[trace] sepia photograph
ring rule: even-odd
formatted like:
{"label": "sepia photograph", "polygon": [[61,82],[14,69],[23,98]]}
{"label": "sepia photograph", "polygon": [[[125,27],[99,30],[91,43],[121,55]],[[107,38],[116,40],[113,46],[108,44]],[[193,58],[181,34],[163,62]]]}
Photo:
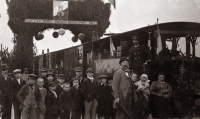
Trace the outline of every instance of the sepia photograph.
{"label": "sepia photograph", "polygon": [[0,0],[0,119],[200,119],[200,9],[200,0]]}

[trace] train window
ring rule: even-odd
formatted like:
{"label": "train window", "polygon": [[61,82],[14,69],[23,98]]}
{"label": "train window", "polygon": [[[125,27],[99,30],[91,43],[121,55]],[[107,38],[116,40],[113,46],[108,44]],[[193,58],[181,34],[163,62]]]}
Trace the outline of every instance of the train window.
{"label": "train window", "polygon": [[198,37],[196,41],[195,49],[196,53],[195,52],[196,56],[196,57],[200,57],[200,38]]}

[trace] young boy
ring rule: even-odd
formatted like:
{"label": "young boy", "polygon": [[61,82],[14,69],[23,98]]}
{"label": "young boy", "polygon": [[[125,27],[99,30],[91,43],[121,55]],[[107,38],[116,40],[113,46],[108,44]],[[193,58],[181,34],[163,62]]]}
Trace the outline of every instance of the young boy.
{"label": "young boy", "polygon": [[108,76],[106,75],[102,75],[98,78],[101,80],[101,84],[98,87],[98,98],[99,96],[98,102],[98,106],[97,110],[99,119],[105,118],[103,119],[109,119],[110,115],[110,113],[112,110],[112,104],[113,106],[112,101],[113,97],[112,96],[112,90],[107,84]]}
{"label": "young boy", "polygon": [[55,80],[55,75],[52,73],[47,73],[46,78],[45,85],[44,83],[44,88],[48,89],[46,90],[48,91],[49,90],[48,85],[50,82],[54,82]]}
{"label": "young boy", "polygon": [[40,92],[39,91],[39,87],[36,85],[35,84],[37,77],[35,74],[30,74],[29,77],[29,81],[28,79],[29,84],[27,84],[22,87],[17,95],[17,97],[19,101],[23,106],[22,111],[22,119],[36,119],[37,117],[37,107],[39,106],[39,102],[41,98]]}
{"label": "young boy", "polygon": [[81,94],[83,95],[84,99],[85,112],[84,119],[96,119],[96,110],[98,105],[97,96],[98,83],[97,83],[96,79],[93,78],[94,74],[94,70],[92,68],[88,68],[86,71],[87,77],[83,82],[81,89]]}
{"label": "young boy", "polygon": [[56,87],[56,84],[53,82],[51,82],[48,84],[49,90],[46,97],[45,104],[46,108],[45,119],[57,119],[58,117],[58,109],[57,98],[58,96],[55,91]]}
{"label": "young boy", "polygon": [[70,84],[69,83],[65,83],[64,85],[63,83],[63,87],[64,91],[59,95],[59,100],[58,100],[60,111],[60,119],[69,119],[70,117],[70,111],[72,106],[71,103],[70,94],[69,96]]}
{"label": "young boy", "polygon": [[58,96],[62,93],[63,89],[63,85],[65,81],[65,75],[63,74],[59,74],[57,78],[58,84],[56,87],[56,90],[55,90]]}
{"label": "young boy", "polygon": [[82,100],[80,92],[79,81],[78,79],[74,79],[73,81],[73,85],[70,90],[70,97],[72,101],[72,119],[79,119],[81,118],[82,110],[83,112],[82,106],[82,102],[81,98]]}
{"label": "young boy", "polygon": [[45,99],[47,94],[47,90],[44,88],[43,87],[44,83],[44,79],[42,78],[38,78],[37,80],[37,84],[39,87],[40,92],[41,96],[41,101],[40,99],[38,110],[38,114],[37,119],[44,119],[44,115],[46,111],[45,103]]}

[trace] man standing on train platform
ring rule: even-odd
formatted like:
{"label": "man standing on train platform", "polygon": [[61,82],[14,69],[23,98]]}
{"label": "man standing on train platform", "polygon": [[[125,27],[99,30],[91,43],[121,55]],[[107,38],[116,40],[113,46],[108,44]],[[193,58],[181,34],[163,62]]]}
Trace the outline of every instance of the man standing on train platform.
{"label": "man standing on train platform", "polygon": [[133,48],[132,46],[129,50],[129,66],[131,67],[129,67],[132,71],[137,73],[138,74],[144,73],[143,72],[143,64],[146,64],[147,56],[147,51],[145,47],[141,45],[140,46],[139,40],[138,40],[136,35],[132,37],[133,41]]}
{"label": "man standing on train platform", "polygon": [[113,79],[113,83],[112,87],[114,96],[114,103],[113,108],[117,109],[116,112],[116,119],[130,119],[128,118],[132,117],[132,112],[133,106],[137,98],[136,93],[131,80],[129,72],[129,68],[128,59],[126,57],[122,57],[119,62],[120,66],[120,70],[119,68],[114,74]]}
{"label": "man standing on train platform", "polygon": [[17,100],[17,95],[19,91],[26,83],[22,78],[21,80],[21,70],[19,69],[17,69],[13,71],[14,75],[14,79],[12,80],[13,90],[13,95],[14,93],[13,98],[14,113],[14,115],[15,119],[21,119],[21,114],[20,103],[18,99]]}
{"label": "man standing on train platform", "polygon": [[59,67],[58,70],[58,76],[60,74],[64,74],[64,63],[62,59]]}
{"label": "man standing on train platform", "polygon": [[1,67],[0,83],[0,91],[2,92],[3,96],[3,97],[5,100],[4,109],[6,110],[3,110],[2,119],[11,119],[11,112],[12,102],[13,94],[12,83],[10,77],[7,76],[8,69],[7,65],[3,64]]}
{"label": "man standing on train platform", "polygon": [[[80,67],[76,67],[75,70],[75,74],[76,76],[71,79],[70,84],[71,88],[73,86],[73,82],[74,80],[78,80],[78,87],[80,92],[83,82],[84,79],[82,75],[83,73],[83,69]],[[82,96],[81,97],[81,105],[80,103],[82,110],[81,108],[82,113],[81,111],[82,119],[84,119],[84,105],[83,100],[84,100]]]}
{"label": "man standing on train platform", "polygon": [[26,83],[27,85],[28,83],[28,70],[29,69],[25,68],[23,70],[22,78]]}
{"label": "man standing on train platform", "polygon": [[179,72],[175,74],[172,74],[171,72],[172,78],[172,80],[170,82],[173,91],[172,95],[175,112],[174,115],[175,117],[184,118],[190,118],[192,115],[192,108],[194,105],[194,94],[195,80],[193,80],[191,75],[190,74],[187,70],[186,68],[186,64],[185,63],[181,63],[179,66]]}

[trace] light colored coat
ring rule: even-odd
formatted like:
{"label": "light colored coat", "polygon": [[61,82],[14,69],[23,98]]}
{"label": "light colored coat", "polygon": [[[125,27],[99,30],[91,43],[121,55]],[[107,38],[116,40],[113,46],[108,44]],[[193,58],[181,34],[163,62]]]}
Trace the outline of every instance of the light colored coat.
{"label": "light colored coat", "polygon": [[[133,82],[129,80],[131,80],[130,78],[130,74],[129,77],[125,74],[125,71],[120,68],[120,69],[115,72],[113,78],[113,83],[112,87],[115,100],[117,98],[119,98],[120,102],[124,107],[126,103],[125,100],[128,92],[129,86],[130,81],[131,83]],[[133,101],[135,100],[136,96],[134,89],[133,90]],[[114,108],[118,108],[116,104],[114,102],[113,107]]]}

